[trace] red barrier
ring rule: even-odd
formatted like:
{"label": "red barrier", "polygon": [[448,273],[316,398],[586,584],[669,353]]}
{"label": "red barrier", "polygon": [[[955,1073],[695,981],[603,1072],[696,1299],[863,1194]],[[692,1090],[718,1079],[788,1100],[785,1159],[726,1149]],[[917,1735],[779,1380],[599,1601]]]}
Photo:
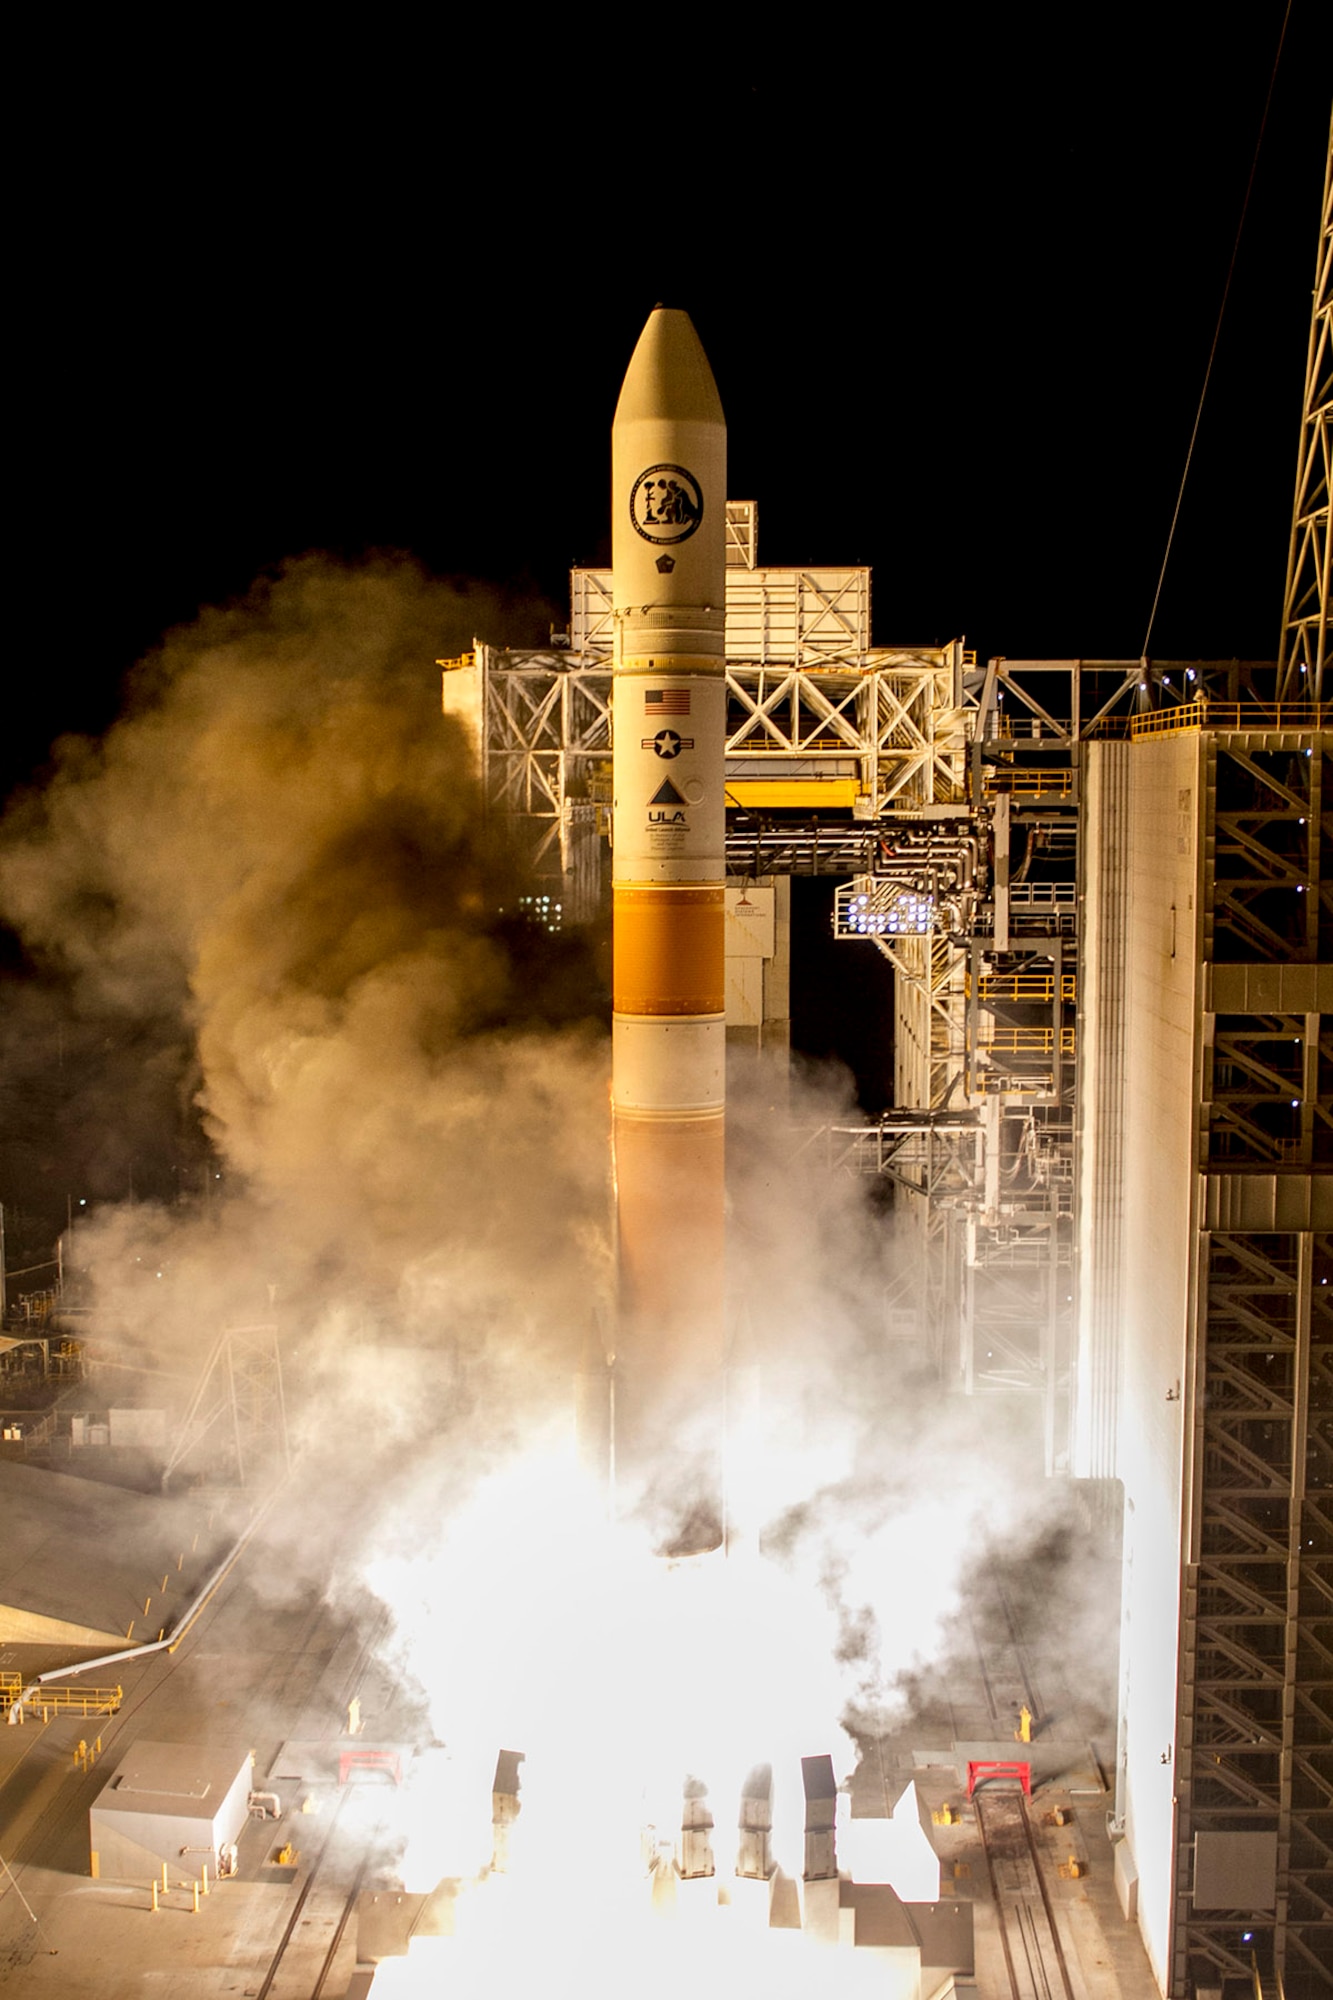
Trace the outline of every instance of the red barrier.
{"label": "red barrier", "polygon": [[401,1784],[401,1760],[399,1752],[389,1749],[360,1748],[341,1750],[339,1758],[339,1785],[345,1785],[354,1772],[362,1770],[380,1770],[388,1772],[397,1786]]}
{"label": "red barrier", "polygon": [[978,1784],[989,1779],[1017,1779],[1021,1784],[1024,1795],[1031,1798],[1031,1762],[998,1760],[994,1761],[979,1760],[968,1762],[967,1796],[972,1797]]}

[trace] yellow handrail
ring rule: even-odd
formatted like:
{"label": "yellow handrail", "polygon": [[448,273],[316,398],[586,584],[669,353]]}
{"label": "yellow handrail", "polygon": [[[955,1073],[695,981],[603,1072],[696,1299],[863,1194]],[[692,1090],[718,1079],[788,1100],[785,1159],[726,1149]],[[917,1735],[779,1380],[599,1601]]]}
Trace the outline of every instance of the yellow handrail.
{"label": "yellow handrail", "polygon": [[[1054,999],[1054,976],[1031,973],[1007,973],[981,976],[976,983],[976,997],[981,1001],[1044,1002]],[[1069,1002],[1076,1000],[1076,974],[1062,974],[1060,984],[1061,1000]],[[966,990],[970,993],[972,989],[970,979],[966,983]]]}
{"label": "yellow handrail", "polygon": [[[1008,1054],[1050,1054],[1054,1046],[1054,1033],[1051,1027],[1000,1025],[987,1037],[978,1039],[978,1051],[991,1051]],[[1075,1031],[1071,1026],[1060,1030],[1059,1045],[1061,1054],[1072,1055],[1075,1049]]]}
{"label": "yellow handrail", "polygon": [[[41,1686],[30,1694],[27,1707],[40,1715],[45,1722],[54,1713],[73,1713],[85,1716],[101,1713],[114,1713],[120,1706],[123,1699],[123,1688],[119,1685],[113,1688],[87,1686]],[[5,1673],[0,1675],[0,1711],[7,1709],[23,1693],[21,1676]]]}
{"label": "yellow handrail", "polygon": [[1133,715],[1128,723],[1131,740],[1177,733],[1196,732],[1204,728],[1222,730],[1252,730],[1256,729],[1302,731],[1327,727],[1333,718],[1333,705],[1321,703],[1271,703],[1255,700],[1244,702],[1219,702],[1201,695],[1190,702]]}
{"label": "yellow handrail", "polygon": [[986,770],[985,778],[987,790],[1029,796],[1050,796],[1067,797],[1072,790],[1073,774],[1068,770],[1040,771],[1030,768],[1011,769],[991,767]]}

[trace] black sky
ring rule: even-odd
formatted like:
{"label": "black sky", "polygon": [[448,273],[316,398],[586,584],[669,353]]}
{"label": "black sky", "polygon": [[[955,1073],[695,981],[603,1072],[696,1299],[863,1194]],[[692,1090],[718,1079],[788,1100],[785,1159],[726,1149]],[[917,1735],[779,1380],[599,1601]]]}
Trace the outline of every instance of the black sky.
{"label": "black sky", "polygon": [[[515,643],[538,638],[563,603],[569,562],[606,560],[609,417],[641,321],[658,298],[693,312],[729,412],[733,496],[757,498],[767,560],[874,564],[876,640],[896,644],[966,635],[983,653],[1132,656],[1140,649],[1268,86],[1285,0],[1254,0],[1225,18],[1213,5],[938,11],[935,27],[885,9],[869,29],[834,11],[776,39],[758,16],[725,43],[702,13],[634,19],[635,47],[619,49],[612,24],[563,18],[536,42],[517,16],[463,43],[453,16],[419,32],[386,15],[341,41],[320,24],[259,32],[218,15],[189,53],[117,25],[34,66],[35,103],[52,114],[17,195],[16,591],[25,609],[2,778],[12,784],[63,730],[100,730],[115,713],[122,674],[164,629],[302,549],[409,548],[433,570],[512,584]],[[1182,525],[1153,640],[1154,654],[1272,656],[1279,613],[1333,67],[1322,0],[1295,0]]]}

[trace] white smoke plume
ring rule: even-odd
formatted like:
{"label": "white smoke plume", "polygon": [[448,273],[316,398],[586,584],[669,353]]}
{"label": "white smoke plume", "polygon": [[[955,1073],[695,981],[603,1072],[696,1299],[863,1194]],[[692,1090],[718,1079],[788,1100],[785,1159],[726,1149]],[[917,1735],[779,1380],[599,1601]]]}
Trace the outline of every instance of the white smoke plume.
{"label": "white smoke plume", "polygon": [[[664,1585],[632,1544],[588,1527],[589,1494],[568,1484],[571,1381],[610,1298],[605,998],[595,939],[548,939],[517,918],[518,872],[482,802],[464,736],[438,709],[433,662],[509,614],[488,594],[432,581],[404,558],[346,567],[307,557],[168,639],[137,674],[125,716],[102,742],[59,745],[52,780],[15,806],[0,833],[0,908],[78,1023],[108,1038],[108,1098],[88,1103],[89,1118],[124,1117],[127,1068],[158,1108],[176,1092],[182,1130],[199,1115],[211,1143],[206,1202],[103,1205],[75,1237],[101,1323],[196,1368],[219,1328],[272,1316],[282,1327],[309,1504],[284,1507],[279,1589],[324,1583],[331,1548],[390,1605],[400,1670],[421,1683],[436,1733],[497,1747],[525,1730],[554,1757],[564,1717],[597,1734],[609,1758],[607,1674],[665,1716],[698,1660],[695,1709],[711,1737],[764,1722],[745,1755],[788,1757],[841,1745],[840,1714],[877,1729],[902,1717],[914,1674],[950,1641],[974,1554],[989,1536],[1019,1548],[1060,1514],[1018,1430],[953,1396],[885,1337],[885,1289],[916,1250],[850,1180],[833,1176],[742,1090],[731,1127],[732,1248],[742,1362],[763,1384],[736,1428],[737,1522],[770,1571],[736,1569],[724,1638],[709,1583]],[[797,1103],[797,1125],[848,1112],[822,1084]]]}

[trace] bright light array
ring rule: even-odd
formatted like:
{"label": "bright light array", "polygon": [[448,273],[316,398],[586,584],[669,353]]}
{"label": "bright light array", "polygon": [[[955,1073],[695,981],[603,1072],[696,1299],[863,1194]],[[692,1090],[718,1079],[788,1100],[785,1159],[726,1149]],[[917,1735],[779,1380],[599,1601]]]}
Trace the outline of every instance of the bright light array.
{"label": "bright light array", "polygon": [[858,935],[870,936],[887,934],[924,935],[935,929],[935,900],[932,894],[905,889],[888,899],[875,898],[873,902],[868,894],[853,896],[847,904],[845,921],[848,929]]}

